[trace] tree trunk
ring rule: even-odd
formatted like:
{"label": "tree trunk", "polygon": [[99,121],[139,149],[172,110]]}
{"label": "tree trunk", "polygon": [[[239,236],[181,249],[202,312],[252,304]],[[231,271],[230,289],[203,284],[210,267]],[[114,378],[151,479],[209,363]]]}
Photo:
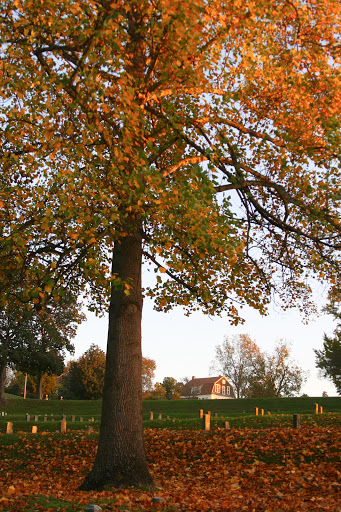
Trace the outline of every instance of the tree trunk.
{"label": "tree trunk", "polygon": [[6,367],[7,369],[6,361],[0,361],[0,404],[6,403],[5,402],[5,395],[4,397],[6,378]]}
{"label": "tree trunk", "polygon": [[40,401],[42,398],[42,392],[43,378],[43,374],[39,374],[37,378],[37,397]]}
{"label": "tree trunk", "polygon": [[80,489],[85,490],[101,489],[105,486],[123,487],[136,486],[152,486],[152,479],[148,470],[144,446],[142,416],[142,392],[141,377],[142,363],[141,340],[142,300],[141,280],[142,240],[138,233],[133,236],[122,237],[121,243],[115,243],[112,265],[112,273],[119,276],[121,280],[129,283],[132,287],[128,296],[123,289],[112,288],[109,312],[109,323],[101,424],[97,455],[92,469]]}

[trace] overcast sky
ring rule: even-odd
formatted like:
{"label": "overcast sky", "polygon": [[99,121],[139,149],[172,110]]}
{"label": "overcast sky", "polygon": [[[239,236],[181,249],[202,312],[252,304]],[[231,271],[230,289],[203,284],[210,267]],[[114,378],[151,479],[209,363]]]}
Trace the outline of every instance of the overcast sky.
{"label": "overcast sky", "polygon": [[[185,316],[183,310],[179,307],[168,313],[154,312],[151,299],[145,299],[143,313],[143,331],[142,347],[144,356],[154,359],[157,365],[155,380],[160,382],[168,375],[180,381],[184,376],[209,377],[209,368],[215,352],[216,345],[221,344],[225,336],[248,333],[262,350],[271,351],[278,340],[284,337],[292,346],[292,356],[298,365],[309,372],[309,377],[301,392],[313,396],[321,396],[324,390],[331,396],[337,395],[334,385],[327,379],[319,378],[315,365],[315,355],[313,349],[322,347],[324,333],[332,334],[335,324],[333,320],[328,314],[312,318],[308,325],[304,324],[298,311],[293,309],[283,313],[271,306],[268,317],[261,317],[258,312],[244,308],[246,323],[237,327],[230,325],[227,318],[209,317],[197,312],[188,317]],[[77,358],[94,343],[106,351],[107,325],[107,318],[96,318],[92,313],[87,313],[88,320],[79,327],[75,343],[76,352],[73,358]],[[325,303],[325,296],[318,290],[314,295],[318,306],[322,307]]]}

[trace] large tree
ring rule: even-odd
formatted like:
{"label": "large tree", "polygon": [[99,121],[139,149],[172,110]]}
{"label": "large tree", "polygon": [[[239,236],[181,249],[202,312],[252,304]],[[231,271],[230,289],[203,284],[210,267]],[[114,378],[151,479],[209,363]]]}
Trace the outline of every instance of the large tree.
{"label": "large tree", "polygon": [[230,337],[226,337],[221,345],[218,345],[215,350],[215,358],[211,365],[211,372],[219,372],[229,380],[233,386],[237,398],[243,398],[247,395],[247,391],[253,378],[258,372],[259,368],[263,366],[264,357],[256,343],[251,338],[248,334],[241,334]]}
{"label": "large tree", "polygon": [[[5,128],[0,142],[6,181],[1,198],[5,210],[16,219],[2,231],[4,256],[13,251],[28,271],[38,265],[32,254],[44,254],[45,271],[36,300],[52,292],[55,281],[62,278],[91,290],[94,303],[104,301],[105,291],[111,288],[108,339],[101,430],[96,461],[82,488],[151,484],[145,456],[142,431],[141,374],[142,257],[156,266],[157,286],[144,292],[154,296],[156,307],[168,309],[179,303],[189,311],[202,307],[207,314],[226,312],[234,323],[241,319],[240,306],[246,303],[264,313],[273,294],[277,292],[283,303],[309,305],[308,274],[332,283],[338,291],[340,264],[339,126],[340,96],[339,42],[341,7],[338,0],[298,2],[263,0],[253,2],[206,0],[114,0],[6,0],[0,6],[2,95],[1,114]],[[32,242],[39,226],[39,251]],[[105,267],[112,252],[111,268]]]}
{"label": "large tree", "polygon": [[272,352],[268,353],[263,353],[256,368],[254,373],[251,377],[246,394],[247,397],[272,397],[291,396],[298,395],[303,384],[306,379],[306,373],[302,368],[298,366],[291,356],[291,347],[285,340],[281,339],[276,344]]}

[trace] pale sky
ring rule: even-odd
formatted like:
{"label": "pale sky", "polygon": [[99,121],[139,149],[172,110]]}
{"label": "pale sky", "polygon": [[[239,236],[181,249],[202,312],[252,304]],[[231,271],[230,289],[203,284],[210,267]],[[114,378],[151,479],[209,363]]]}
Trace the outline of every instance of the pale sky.
{"label": "pale sky", "polygon": [[[336,389],[330,380],[319,377],[315,365],[315,355],[313,349],[321,349],[323,342],[323,333],[332,334],[336,322],[328,315],[314,316],[306,326],[298,311],[293,309],[283,313],[271,307],[268,317],[261,317],[257,311],[244,308],[246,321],[242,326],[231,326],[226,318],[214,317],[210,318],[198,312],[186,317],[183,310],[179,307],[168,313],[155,312],[151,299],[145,299],[143,311],[142,338],[143,356],[154,359],[157,367],[154,381],[162,382],[164,377],[170,376],[180,381],[185,376],[207,377],[214,354],[216,345],[221,344],[224,337],[247,332],[262,350],[271,351],[278,340],[284,337],[292,346],[292,357],[298,365],[309,372],[308,380],[302,388],[300,393],[306,393],[310,396],[321,396],[324,390],[331,396],[337,396]],[[94,343],[106,351],[107,331],[107,318],[96,318],[92,313],[87,313],[88,320],[79,327],[77,336],[74,341],[76,352],[73,358],[77,358]],[[325,298],[322,293],[316,292],[315,299],[318,305],[322,307],[325,303]]]}

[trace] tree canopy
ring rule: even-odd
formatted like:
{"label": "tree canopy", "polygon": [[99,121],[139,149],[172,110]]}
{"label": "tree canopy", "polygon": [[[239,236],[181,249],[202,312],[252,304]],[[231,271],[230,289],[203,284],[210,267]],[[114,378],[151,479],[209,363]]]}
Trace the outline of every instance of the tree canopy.
{"label": "tree canopy", "polygon": [[[297,2],[264,0],[253,2],[209,0],[130,0],[45,0],[4,0],[0,7],[1,80],[1,118],[5,128],[1,136],[2,174],[1,252],[8,265],[0,268],[3,285],[2,302],[16,294],[11,275],[31,277],[35,285],[23,289],[23,298],[43,302],[51,295],[58,298],[56,287],[60,281],[89,294],[94,307],[102,307],[110,293],[108,346],[101,432],[95,465],[84,486],[151,484],[146,465],[141,430],[141,320],[142,310],[141,263],[143,258],[156,268],[156,284],[143,292],[154,297],[156,308],[166,310],[180,303],[189,312],[200,307],[209,314],[226,312],[233,324],[241,320],[241,307],[246,303],[264,314],[273,294],[285,305],[300,304],[303,310],[310,310],[308,275],[330,283],[332,293],[339,293],[340,265],[340,123],[340,40],[341,7],[338,0]],[[117,422],[123,403],[128,404],[125,418]],[[124,430],[124,421],[136,427]]]}
{"label": "tree canopy", "polygon": [[51,293],[58,279],[66,279],[74,267],[89,281],[104,285],[111,281],[107,271],[103,277],[103,266],[107,261],[107,249],[139,219],[145,257],[156,265],[161,274],[153,292],[158,306],[167,308],[178,302],[191,310],[199,304],[210,314],[226,308],[233,319],[239,319],[237,303],[248,303],[264,312],[273,290],[289,300],[307,297],[306,273],[313,271],[319,277],[334,280],[340,262],[333,250],[339,247],[339,125],[338,2],[330,0],[323,5],[262,1],[255,4],[208,2],[141,2],[47,1],[42,9],[39,1],[2,2],[1,14],[2,74],[2,117],[5,128],[2,138],[3,178],[3,249],[5,255],[17,250],[16,264],[43,264],[34,259],[37,252],[46,255],[49,280],[29,293]]}

